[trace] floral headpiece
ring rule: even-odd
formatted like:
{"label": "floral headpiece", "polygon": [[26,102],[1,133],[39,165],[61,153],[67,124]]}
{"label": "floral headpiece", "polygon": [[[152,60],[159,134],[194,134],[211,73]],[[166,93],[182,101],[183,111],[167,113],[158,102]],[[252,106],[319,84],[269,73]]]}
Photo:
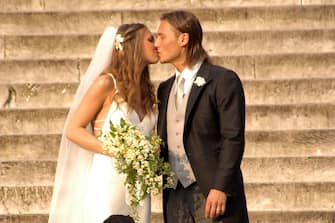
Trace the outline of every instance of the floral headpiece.
{"label": "floral headpiece", "polygon": [[123,49],[122,43],[124,42],[124,36],[123,38],[121,34],[117,34],[115,37],[115,49],[119,51],[122,51]]}

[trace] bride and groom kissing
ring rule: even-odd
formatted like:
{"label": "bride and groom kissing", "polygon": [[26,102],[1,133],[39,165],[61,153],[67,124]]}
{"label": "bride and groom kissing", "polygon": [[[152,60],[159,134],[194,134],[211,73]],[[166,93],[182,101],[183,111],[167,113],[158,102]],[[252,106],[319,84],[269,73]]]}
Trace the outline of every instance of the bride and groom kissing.
{"label": "bride and groom kissing", "polygon": [[[155,132],[160,136],[164,143],[159,150],[161,155],[170,164],[174,179],[172,187],[163,190],[163,210],[164,222],[170,223],[207,222],[242,223],[248,222],[248,217],[242,176],[240,165],[244,150],[245,118],[245,101],[242,83],[235,72],[220,66],[213,65],[202,45],[203,34],[201,24],[195,15],[186,11],[174,11],[162,14],[156,38],[145,25],[138,23],[124,24],[117,28],[108,27],[100,38],[94,55],[75,96],[66,121],[60,146],[49,218],[49,223],[77,222],[82,223],[123,222],[131,222],[127,190],[124,184],[126,178],[116,170],[113,154],[107,153],[99,136],[113,125],[117,125],[123,119],[140,130],[144,135],[149,136]],[[159,85],[156,97],[155,88],[150,80],[148,65],[158,63],[171,63],[175,68],[175,74]],[[140,223],[149,223],[151,216],[151,199],[148,195],[137,208]]]}

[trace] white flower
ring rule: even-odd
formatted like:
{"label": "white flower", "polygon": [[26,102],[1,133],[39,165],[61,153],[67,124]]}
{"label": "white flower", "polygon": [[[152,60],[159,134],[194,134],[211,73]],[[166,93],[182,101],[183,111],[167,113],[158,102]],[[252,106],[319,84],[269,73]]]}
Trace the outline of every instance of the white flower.
{"label": "white flower", "polygon": [[115,46],[116,50],[121,51],[123,50],[123,48],[122,44],[124,40],[124,39],[121,34],[117,34],[115,37]]}
{"label": "white flower", "polygon": [[206,82],[206,80],[202,77],[198,76],[198,78],[197,76],[194,82],[194,84],[198,86],[199,87],[203,86]]}
{"label": "white flower", "polygon": [[[125,183],[127,188],[127,203],[131,205],[130,215],[137,221],[138,219],[138,215],[136,209],[150,193],[158,194],[163,188],[172,187],[173,183],[172,179],[173,173],[171,172],[169,164],[162,159],[157,152],[157,150],[162,143],[162,141],[156,134],[149,137],[144,136],[142,132],[134,126],[121,119],[119,125],[114,125],[111,123],[110,128],[108,132],[103,132],[99,138],[103,143],[103,149],[108,153],[112,154],[115,161],[118,172],[125,175],[126,177]],[[167,183],[163,185],[160,182],[163,175],[167,176]]]}

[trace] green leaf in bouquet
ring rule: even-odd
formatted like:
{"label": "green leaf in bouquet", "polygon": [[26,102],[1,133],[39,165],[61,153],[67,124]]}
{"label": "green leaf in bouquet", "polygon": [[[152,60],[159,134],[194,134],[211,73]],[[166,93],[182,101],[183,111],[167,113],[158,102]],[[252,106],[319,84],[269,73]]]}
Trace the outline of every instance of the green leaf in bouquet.
{"label": "green leaf in bouquet", "polygon": [[122,119],[121,117],[120,121],[120,125],[122,129],[123,128],[126,126],[126,122],[123,117]]}

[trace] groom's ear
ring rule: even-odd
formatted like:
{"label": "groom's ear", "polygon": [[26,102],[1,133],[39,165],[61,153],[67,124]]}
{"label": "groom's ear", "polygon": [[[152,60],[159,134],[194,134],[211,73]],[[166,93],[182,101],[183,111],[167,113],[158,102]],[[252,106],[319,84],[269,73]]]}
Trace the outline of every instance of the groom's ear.
{"label": "groom's ear", "polygon": [[179,45],[183,47],[184,47],[188,44],[189,40],[189,34],[187,33],[181,33],[178,38]]}

